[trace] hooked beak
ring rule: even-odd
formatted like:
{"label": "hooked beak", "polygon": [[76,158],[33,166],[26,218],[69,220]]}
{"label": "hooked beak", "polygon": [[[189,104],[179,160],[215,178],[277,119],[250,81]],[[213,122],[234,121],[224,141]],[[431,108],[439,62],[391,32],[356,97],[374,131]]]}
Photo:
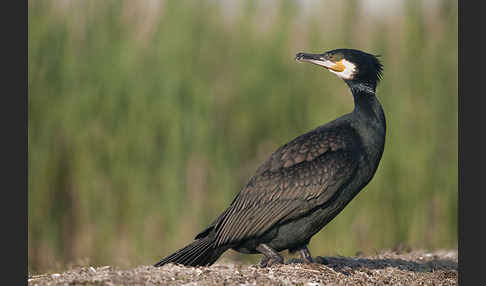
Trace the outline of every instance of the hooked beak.
{"label": "hooked beak", "polygon": [[325,58],[323,54],[313,54],[303,53],[301,52],[296,54],[295,60],[302,62],[309,62],[317,65],[322,66],[328,69],[336,72],[340,72],[344,71],[345,67],[344,66],[341,62],[336,63],[329,60]]}

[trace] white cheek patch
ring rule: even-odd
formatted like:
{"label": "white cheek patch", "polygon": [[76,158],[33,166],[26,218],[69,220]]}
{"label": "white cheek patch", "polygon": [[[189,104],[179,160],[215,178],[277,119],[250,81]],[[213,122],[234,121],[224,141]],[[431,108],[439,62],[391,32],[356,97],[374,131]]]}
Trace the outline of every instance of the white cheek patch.
{"label": "white cheek patch", "polygon": [[332,69],[330,69],[328,70],[335,74],[340,78],[348,80],[353,79],[354,75],[356,71],[356,65],[350,62],[345,59],[342,59],[338,64],[343,66],[345,70],[341,71],[336,71]]}

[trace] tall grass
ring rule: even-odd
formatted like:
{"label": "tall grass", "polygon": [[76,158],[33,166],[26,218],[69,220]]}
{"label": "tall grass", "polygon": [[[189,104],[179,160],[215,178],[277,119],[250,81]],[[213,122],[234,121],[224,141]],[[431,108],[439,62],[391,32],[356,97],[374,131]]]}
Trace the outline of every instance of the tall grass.
{"label": "tall grass", "polygon": [[[387,140],[382,161],[374,179],[337,218],[312,239],[310,246],[313,255],[353,255],[358,251],[370,253],[401,244],[414,248],[457,248],[457,175],[458,155],[457,98],[458,92],[457,1],[440,1],[437,7],[426,11],[421,1],[406,1],[402,13],[392,17],[369,17],[360,10],[361,1],[308,2],[304,6],[295,1],[55,1],[46,1],[29,1],[28,38],[28,235],[29,272],[64,269],[74,264],[112,264],[127,266],[152,263],[187,243],[227,207],[235,195],[272,151],[298,135],[352,110],[352,98],[341,80],[315,66],[296,63],[293,58],[297,51],[319,52],[342,47],[357,48],[380,55],[385,67],[383,83],[377,89],[387,117]],[[229,259],[255,261],[258,257],[229,252],[224,256]]]}

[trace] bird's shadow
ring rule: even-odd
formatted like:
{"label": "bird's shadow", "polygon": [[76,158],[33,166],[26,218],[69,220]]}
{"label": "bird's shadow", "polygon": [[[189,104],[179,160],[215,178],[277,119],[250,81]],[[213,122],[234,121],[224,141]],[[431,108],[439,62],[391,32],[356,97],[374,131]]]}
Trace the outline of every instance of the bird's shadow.
{"label": "bird's shadow", "polygon": [[351,274],[356,271],[361,271],[383,269],[390,267],[405,271],[418,272],[431,272],[439,270],[447,271],[458,270],[458,263],[451,259],[434,258],[425,260],[422,262],[403,260],[405,259],[385,258],[379,258],[375,259],[354,257],[324,257],[318,256],[314,258],[316,263],[323,264],[337,272],[347,275]]}

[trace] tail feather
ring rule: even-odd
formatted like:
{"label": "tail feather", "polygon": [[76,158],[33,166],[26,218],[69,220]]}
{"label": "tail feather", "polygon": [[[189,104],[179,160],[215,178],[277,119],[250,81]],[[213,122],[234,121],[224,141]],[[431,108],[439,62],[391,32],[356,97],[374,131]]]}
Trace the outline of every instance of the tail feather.
{"label": "tail feather", "polygon": [[208,266],[213,264],[223,253],[227,249],[219,247],[213,247],[213,242],[210,238],[206,237],[197,240],[190,244],[180,249],[174,253],[166,257],[153,266],[158,267],[170,263],[181,264],[187,266]]}

